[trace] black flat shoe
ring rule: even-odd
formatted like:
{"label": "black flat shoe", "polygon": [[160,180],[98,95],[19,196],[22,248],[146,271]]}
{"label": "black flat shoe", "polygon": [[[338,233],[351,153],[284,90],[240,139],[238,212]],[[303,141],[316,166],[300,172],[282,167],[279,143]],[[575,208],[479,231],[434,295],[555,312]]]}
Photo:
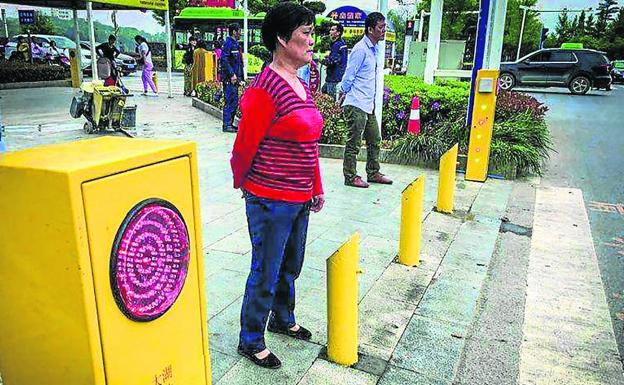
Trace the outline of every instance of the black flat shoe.
{"label": "black flat shoe", "polygon": [[255,354],[247,352],[239,348],[238,351],[239,354],[247,358],[251,361],[258,366],[265,368],[272,369],[277,369],[281,367],[281,361],[271,351],[268,356],[262,359],[256,358]]}
{"label": "black flat shoe", "polygon": [[307,329],[299,325],[299,329],[297,331],[293,331],[288,328],[284,329],[278,328],[273,326],[269,323],[267,330],[274,333],[283,334],[292,337],[296,339],[305,340],[310,340],[312,333]]}

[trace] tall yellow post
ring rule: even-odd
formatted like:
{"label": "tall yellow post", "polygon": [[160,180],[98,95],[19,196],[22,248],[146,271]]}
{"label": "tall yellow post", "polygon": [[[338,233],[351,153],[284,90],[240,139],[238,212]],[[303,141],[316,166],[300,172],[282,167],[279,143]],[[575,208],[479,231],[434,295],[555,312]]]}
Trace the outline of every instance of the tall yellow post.
{"label": "tall yellow post", "polygon": [[355,364],[358,360],[358,309],[357,305],[358,293],[357,273],[359,256],[359,245],[360,235],[356,233],[346,242],[326,261],[327,269],[327,294],[328,332],[327,355],[330,360],[341,365],[348,366]]}
{"label": "tall yellow post", "polygon": [[439,183],[438,188],[437,203],[436,207],[438,211],[446,213],[452,213],[453,209],[453,205],[455,186],[456,169],[458,148],[458,144],[456,144],[442,156],[440,160],[439,173]]}
{"label": "tall yellow post", "polygon": [[81,83],[80,74],[81,69],[80,68],[78,54],[76,49],[69,49],[70,63],[70,70],[71,76],[72,88],[80,88]]}
{"label": "tall yellow post", "polygon": [[490,148],[494,121],[496,102],[496,94],[499,70],[479,70],[476,81],[472,120],[471,125],[469,147],[465,179],[472,181],[486,181],[489,162]]}
{"label": "tall yellow post", "polygon": [[406,187],[402,194],[400,239],[399,252],[399,263],[409,266],[415,266],[419,264],[421,238],[422,216],[424,201],[424,176],[419,176],[416,180]]}

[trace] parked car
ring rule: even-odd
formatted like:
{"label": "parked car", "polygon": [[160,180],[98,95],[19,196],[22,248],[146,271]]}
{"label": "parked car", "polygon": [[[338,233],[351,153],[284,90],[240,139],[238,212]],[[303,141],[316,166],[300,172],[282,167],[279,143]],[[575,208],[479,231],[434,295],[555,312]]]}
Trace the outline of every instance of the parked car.
{"label": "parked car", "polygon": [[612,62],[612,64],[613,69],[611,74],[613,79],[613,83],[624,83],[624,60],[616,60]]}
{"label": "parked car", "polygon": [[526,56],[515,62],[502,63],[500,67],[500,85],[502,89],[508,90],[518,86],[529,87],[566,87],[574,94],[585,94],[593,88],[611,90],[611,64],[603,52],[587,49],[542,49]]}
{"label": "parked car", "polygon": [[[74,41],[64,36],[50,35],[42,35],[38,34],[32,36],[33,41],[45,49],[47,49],[50,45],[50,41],[54,41],[59,49],[64,51],[63,54],[69,57],[69,49],[75,49],[76,45]],[[4,54],[6,59],[8,60],[17,47],[17,41],[20,36],[27,37],[26,35],[16,35],[9,39],[8,42],[5,46]],[[83,69],[90,63],[91,57],[89,50],[81,49],[81,68]]]}
{"label": "parked car", "polygon": [[[121,71],[124,76],[128,76],[129,74],[133,73],[138,69],[137,62],[135,58],[129,55],[121,53],[115,60],[117,66]],[[81,42],[81,48],[90,51],[90,42]],[[90,62],[84,72],[91,73]],[[96,43],[96,46],[100,44]]]}

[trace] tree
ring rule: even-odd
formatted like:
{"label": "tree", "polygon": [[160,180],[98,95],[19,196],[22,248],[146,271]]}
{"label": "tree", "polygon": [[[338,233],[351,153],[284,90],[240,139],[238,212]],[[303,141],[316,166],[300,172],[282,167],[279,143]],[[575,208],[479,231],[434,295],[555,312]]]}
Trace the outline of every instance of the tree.
{"label": "tree", "polygon": [[570,40],[572,36],[572,32],[571,23],[569,19],[567,10],[565,8],[559,15],[557,24],[555,28],[555,32],[558,37],[558,44],[561,44]]}
{"label": "tree", "polygon": [[119,26],[117,20],[117,10],[113,10],[111,13],[111,21],[113,24],[113,35],[117,36],[119,32]]}
{"label": "tree", "polygon": [[610,35],[622,37],[624,36],[624,7],[619,10],[619,12],[613,22],[611,23],[610,28]]}
{"label": "tree", "polygon": [[[169,0],[169,6],[170,22],[173,23],[173,18],[179,14],[181,10],[189,6],[196,5],[196,1],[192,0]],[[165,11],[159,11],[153,11],[152,14],[153,18],[162,26],[165,26],[165,21],[164,17],[165,15]]]}
{"label": "tree", "polygon": [[585,11],[582,11],[578,18],[578,20],[576,32],[577,35],[585,35],[586,31],[586,16]]}
{"label": "tree", "polygon": [[268,12],[272,8],[281,2],[280,0],[248,0],[248,5],[250,13],[255,14],[261,12]]}
{"label": "tree", "polygon": [[21,26],[21,33],[27,33],[28,29],[31,34],[36,34],[55,35],[55,28],[52,22],[50,17],[43,15],[39,12],[36,12],[35,20],[35,24],[28,26]]}
{"label": "tree", "polygon": [[403,53],[406,33],[406,24],[407,16],[405,13],[401,13],[393,9],[388,12],[388,18],[394,26],[395,30],[396,42],[395,40],[396,47],[395,52],[401,54]]}
{"label": "tree", "polygon": [[324,2],[320,1],[306,1],[302,4],[311,10],[316,14],[322,14],[326,11],[326,6]]}
{"label": "tree", "polygon": [[[524,10],[519,7],[522,6],[532,7],[537,4],[537,0],[509,0],[508,5],[505,27],[505,32],[503,44],[503,60],[515,59],[519,42],[519,38]],[[527,11],[524,29],[520,57],[539,48],[541,30],[543,26],[541,22],[538,18],[538,13]]]}
{"label": "tree", "polygon": [[609,22],[613,20],[614,16],[618,11],[617,0],[601,0],[598,6],[597,11],[597,16],[596,27],[594,36],[599,37],[603,35],[606,31]]}

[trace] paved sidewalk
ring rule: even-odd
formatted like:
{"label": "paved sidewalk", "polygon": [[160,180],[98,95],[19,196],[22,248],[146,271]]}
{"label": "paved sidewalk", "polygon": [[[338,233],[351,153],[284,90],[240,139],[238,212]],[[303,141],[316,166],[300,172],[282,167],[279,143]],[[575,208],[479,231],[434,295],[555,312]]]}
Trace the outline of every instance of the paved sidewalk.
{"label": "paved sidewalk", "polygon": [[[443,215],[432,210],[436,198],[437,172],[409,166],[383,165],[383,171],[396,180],[393,186],[374,185],[365,191],[343,186],[341,160],[321,159],[327,202],[323,212],[311,216],[304,269],[297,283],[297,320],[314,333],[310,343],[267,333],[267,345],[284,361],[282,370],[262,370],[236,354],[241,299],[251,259],[243,199],[231,186],[229,155],[234,135],[221,133],[219,121],[191,107],[189,98],[137,98],[137,136],[191,140],[197,142],[206,273],[213,384],[376,384],[385,385],[414,384],[516,384],[520,368],[508,362],[523,355],[521,383],[555,384],[554,374],[573,366],[583,372],[600,374],[604,384],[620,384],[621,368],[616,361],[591,367],[575,365],[581,359],[571,360],[570,365],[553,355],[551,361],[530,359],[551,352],[545,344],[521,345],[525,290],[529,292],[527,309],[552,293],[542,288],[542,277],[534,275],[535,258],[564,258],[566,248],[557,251],[554,246],[566,245],[567,238],[554,243],[548,232],[572,219],[566,199],[553,211],[543,198],[553,197],[539,192],[535,218],[558,218],[561,222],[536,220],[535,231],[542,235],[533,238],[529,287],[512,273],[510,259],[529,261],[528,237],[522,238],[522,247],[515,247],[516,237],[503,234],[502,217],[530,229],[533,225],[533,199],[519,200],[518,189],[525,195],[535,194],[532,186],[523,183],[489,179],[485,184],[464,181],[460,174],[457,179],[454,215]],[[326,341],[326,285],[325,260],[355,231],[361,233],[359,288],[360,362],[348,369],[325,361],[323,351]],[[7,142],[10,149],[84,138],[81,119],[73,120],[67,114],[72,93],[69,89],[2,91],[0,103],[7,128]],[[422,263],[414,269],[393,262],[398,248],[401,190],[419,175],[426,176]],[[598,300],[591,308],[600,328],[595,330],[603,344],[586,343],[583,348],[601,358],[609,356],[608,313],[601,306],[597,270],[588,268],[583,275],[593,288],[581,297],[577,290],[562,292],[553,304],[583,297],[583,305]],[[580,207],[575,207],[573,222],[583,230],[572,234],[580,245],[587,245],[587,224],[582,221]],[[524,331],[528,337],[542,325],[527,315]],[[500,348],[508,355],[495,355],[497,339],[518,341]],[[480,357],[487,357],[491,364],[480,366],[480,375],[474,374]],[[587,267],[591,260],[562,267]],[[530,382],[528,374],[543,373]],[[552,306],[568,313],[571,308]],[[554,366],[558,371],[543,371]]]}

